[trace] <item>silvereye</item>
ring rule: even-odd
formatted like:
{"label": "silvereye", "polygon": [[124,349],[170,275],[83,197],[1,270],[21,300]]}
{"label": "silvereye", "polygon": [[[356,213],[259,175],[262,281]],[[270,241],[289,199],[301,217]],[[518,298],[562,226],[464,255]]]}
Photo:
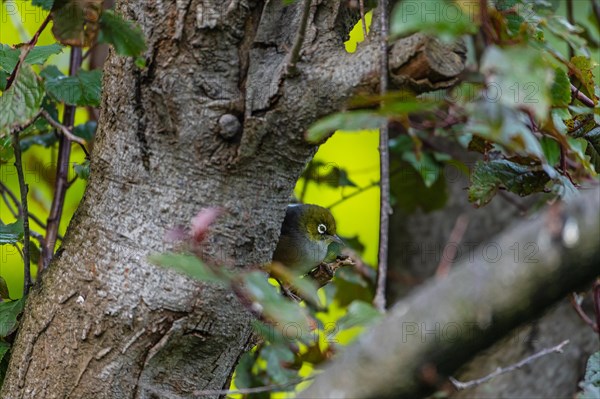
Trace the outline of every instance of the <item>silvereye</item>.
{"label": "silvereye", "polygon": [[313,204],[292,204],[287,207],[286,214],[282,225],[280,238],[273,256],[273,260],[281,263],[299,275],[304,275],[323,262],[328,254],[328,246],[334,242],[343,246],[343,242],[336,234],[336,224],[331,212],[327,209]]}

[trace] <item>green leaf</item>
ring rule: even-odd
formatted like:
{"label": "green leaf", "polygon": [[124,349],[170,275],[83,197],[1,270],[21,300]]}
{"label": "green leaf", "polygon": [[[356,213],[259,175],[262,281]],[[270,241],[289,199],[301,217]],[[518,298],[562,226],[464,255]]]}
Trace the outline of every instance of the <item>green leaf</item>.
{"label": "green leaf", "polygon": [[131,56],[136,57],[142,54],[146,49],[145,39],[141,29],[130,21],[126,20],[121,16],[110,10],[105,10],[100,19],[100,33],[98,39],[99,43],[107,43],[113,45],[118,54],[126,56]]}
{"label": "green leaf", "polygon": [[270,271],[272,276],[282,282],[282,284],[289,284],[298,295],[309,303],[318,307],[321,305],[319,297],[317,292],[318,288],[313,280],[298,275],[286,267],[281,265],[273,264]]}
{"label": "green leaf", "polygon": [[32,5],[41,7],[42,8],[45,10],[51,10],[52,6],[53,6],[54,0],[32,0]]}
{"label": "green leaf", "polygon": [[551,33],[565,41],[577,52],[589,57],[590,53],[585,39],[578,35],[583,32],[583,28],[570,24],[564,16],[554,15],[547,19],[545,25]]}
{"label": "green leaf", "polygon": [[0,137],[0,165],[7,162],[11,159],[12,159],[14,155],[13,150],[11,137],[9,136],[5,136],[7,137]]}
{"label": "green leaf", "polygon": [[[84,105],[97,106],[100,104],[101,94],[101,70],[86,71],[81,70],[74,76],[60,76],[53,78],[46,78],[45,83],[46,90],[51,97],[57,101],[64,102],[69,105],[86,106]],[[44,75],[49,77],[49,74]]]}
{"label": "green leaf", "polygon": [[548,110],[551,103],[550,89],[553,79],[553,70],[548,67],[540,51],[524,46],[516,46],[508,48],[501,48],[494,46],[489,46],[482,57],[481,71],[486,77],[488,89],[486,96],[492,102],[497,101],[511,108],[525,108],[531,110],[537,118],[544,121],[548,118]]}
{"label": "green leaf", "polygon": [[0,99],[0,138],[9,134],[12,130],[29,122],[37,113],[41,106],[44,95],[43,87],[39,84],[37,76],[29,64],[23,64],[17,77],[10,88],[4,92]]}
{"label": "green leaf", "polygon": [[3,341],[0,341],[0,361],[2,361],[2,360],[6,354],[10,349],[11,345]]}
{"label": "green leaf", "polygon": [[446,180],[443,178],[437,178],[432,186],[427,187],[424,182],[423,177],[412,165],[405,161],[400,161],[392,160],[391,171],[396,171],[390,176],[391,192],[396,202],[395,206],[410,214],[419,208],[426,212],[430,212],[443,207],[447,201],[448,195],[446,189]]}
{"label": "green leaf", "polygon": [[573,71],[577,77],[581,82],[587,92],[587,96],[593,101],[596,106],[597,100],[594,94],[595,92],[595,88],[593,70],[592,59],[582,56],[576,56],[571,59],[571,64],[574,66]]}
{"label": "green leaf", "polygon": [[554,181],[551,187],[551,191],[555,196],[560,197],[563,201],[568,202],[575,198],[579,196],[579,192],[568,177],[563,175],[559,175]]}
{"label": "green leaf", "polygon": [[21,152],[25,152],[34,145],[39,145],[48,148],[55,144],[58,140],[54,132],[50,132],[42,134],[34,134],[30,136],[22,138],[20,141]]}
{"label": "green leaf", "polygon": [[2,69],[10,74],[15,67],[18,61],[20,53],[19,49],[12,48],[11,46],[4,44],[0,44],[0,69]]}
{"label": "green leaf", "polygon": [[371,129],[378,129],[387,121],[387,117],[380,115],[376,111],[362,110],[360,111],[352,111],[336,113],[323,118],[312,125],[308,130],[306,136],[307,141],[314,143],[320,142],[329,137],[335,130],[356,131]]}
{"label": "green leaf", "polygon": [[532,170],[526,166],[522,165],[506,160],[494,160],[489,162],[477,162],[471,176],[471,185],[469,188],[469,201],[474,203],[478,207],[485,205],[489,202],[501,187],[506,189],[521,196],[525,196],[537,192],[542,192],[550,179],[547,174],[543,171]]}
{"label": "green leaf", "polygon": [[6,90],[7,80],[9,76],[9,73],[2,69],[0,69],[0,92]]}
{"label": "green leaf", "polygon": [[42,65],[47,61],[50,56],[61,53],[64,47],[58,43],[55,43],[51,45],[41,46],[37,46],[32,49],[25,59],[25,63],[34,64]]}
{"label": "green leaf", "polygon": [[584,380],[579,384],[583,391],[576,397],[579,399],[600,399],[600,351],[594,353],[590,356],[588,360]]}
{"label": "green leaf", "polygon": [[3,300],[10,299],[10,296],[8,287],[6,282],[4,278],[0,276],[0,302]]}
{"label": "green leaf", "polygon": [[75,136],[83,138],[86,142],[90,142],[93,140],[97,127],[97,122],[93,121],[89,121],[84,124],[77,125],[73,130],[73,133]]}
{"label": "green leaf", "polygon": [[545,136],[540,139],[540,143],[546,159],[549,165],[554,166],[559,162],[560,158],[560,146],[558,142],[548,137]]}
{"label": "green leaf", "polygon": [[34,265],[38,264],[41,255],[41,251],[37,244],[32,240],[29,243],[29,245],[30,263]]}
{"label": "green leaf", "polygon": [[403,153],[402,159],[410,163],[413,167],[421,176],[426,187],[430,189],[442,174],[442,169],[439,164],[429,153],[421,152],[418,160],[414,151]]}
{"label": "green leaf", "polygon": [[382,314],[369,303],[357,300],[352,302],[349,306],[346,314],[338,322],[338,328],[341,330],[345,330],[353,327],[370,325],[382,317]]}
{"label": "green leaf", "polygon": [[78,177],[82,179],[87,181],[89,177],[90,173],[90,164],[89,160],[85,160],[83,164],[74,163],[73,167],[75,172]]}
{"label": "green leaf", "polygon": [[13,245],[21,241],[24,233],[24,229],[22,220],[18,220],[15,222],[7,225],[0,221],[0,245],[6,245],[8,244]]}
{"label": "green leaf", "polygon": [[0,302],[0,337],[6,337],[14,332],[17,326],[17,319],[21,313],[23,309],[25,299],[22,298],[17,300],[8,302]]}
{"label": "green leaf", "polygon": [[205,282],[218,283],[228,283],[231,278],[224,269],[221,268],[218,275],[208,266],[198,258],[192,255],[168,253],[150,256],[149,261],[157,265],[173,269],[197,280]]}
{"label": "green leaf", "polygon": [[243,287],[249,298],[259,307],[264,318],[274,324],[277,330],[277,334],[281,334],[284,338],[291,342],[297,339],[303,340],[309,338],[309,328],[305,311],[298,303],[292,301],[281,295],[275,287],[269,283],[266,276],[263,272],[255,271],[243,275]]}
{"label": "green leaf", "polygon": [[560,68],[557,67],[555,70],[554,81],[551,90],[552,102],[552,106],[565,107],[569,105],[571,101],[571,95],[570,82],[567,73]]}
{"label": "green leaf", "polygon": [[[265,359],[267,363],[266,371],[274,383],[281,385],[286,384],[290,379],[294,378],[297,374],[295,371],[287,369],[285,366],[294,362],[294,355],[287,345],[279,344],[273,344],[264,347],[261,351],[261,357]],[[290,386],[289,389],[293,390],[294,386]]]}
{"label": "green leaf", "polygon": [[451,41],[463,35],[477,32],[477,26],[465,11],[458,5],[454,3],[441,0],[422,0],[420,1],[400,2],[394,9],[391,16],[391,24],[390,31],[392,36],[405,36],[416,32],[420,32],[429,35],[435,36],[444,41]]}
{"label": "green leaf", "polygon": [[249,351],[244,353],[241,357],[235,370],[235,379],[234,379],[236,388],[247,388],[251,387],[254,379],[252,373],[252,369],[255,362],[254,353]]}
{"label": "green leaf", "polygon": [[66,76],[54,65],[50,65],[46,67],[40,72],[40,76],[45,80],[50,80]]}
{"label": "green leaf", "polygon": [[590,160],[595,169],[596,172],[600,172],[600,127],[596,127],[583,136],[588,142],[586,153],[590,156]]}
{"label": "green leaf", "polygon": [[473,104],[469,107],[471,116],[468,122],[464,127],[464,131],[501,145],[507,149],[513,152],[524,155],[533,155],[539,159],[543,159],[543,153],[539,142],[530,129],[527,123],[527,116],[521,112],[496,102],[484,101],[480,101]]}
{"label": "green leaf", "polygon": [[[25,62],[31,65],[36,64],[40,65],[45,63],[50,56],[61,53],[64,47],[59,44],[55,43],[51,45],[37,46],[30,51],[25,59]],[[0,44],[0,68],[8,73],[12,73],[17,64],[21,54],[22,49],[14,48],[5,44]]]}

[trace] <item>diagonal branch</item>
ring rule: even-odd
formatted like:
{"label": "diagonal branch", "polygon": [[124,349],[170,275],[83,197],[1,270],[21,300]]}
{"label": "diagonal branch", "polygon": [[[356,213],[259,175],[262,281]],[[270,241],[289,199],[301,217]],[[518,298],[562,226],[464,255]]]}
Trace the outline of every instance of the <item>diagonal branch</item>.
{"label": "diagonal branch", "polygon": [[54,120],[50,114],[45,110],[41,110],[41,116],[48,121],[49,124],[56,129],[70,141],[75,142],[83,146],[84,152],[88,155],[87,151],[85,148],[86,141],[83,139],[74,135],[67,127]]}
{"label": "diagonal branch", "polygon": [[25,60],[29,52],[33,49],[39,38],[39,37],[49,23],[51,19],[51,14],[48,15],[29,42],[25,44],[25,48],[21,50],[21,53],[17,63],[11,74],[8,78],[5,90],[9,89],[15,81],[21,66]]}
{"label": "diagonal branch", "polygon": [[[568,204],[541,213],[534,219],[521,222],[497,237],[493,242],[499,249],[510,248],[515,242],[535,244],[538,250],[533,260],[529,257],[518,258],[505,254],[491,261],[484,256],[470,259],[453,269],[445,279],[431,281],[389,310],[386,317],[331,363],[328,368],[317,377],[313,385],[299,395],[304,398],[337,396],[367,398],[424,396],[436,388],[426,384],[421,377],[424,365],[434,366],[440,375],[451,375],[476,351],[484,349],[516,327],[538,316],[541,311],[562,299],[570,292],[590,282],[597,274],[597,266],[600,262],[600,248],[597,244],[597,238],[600,234],[600,188],[593,188]],[[559,223],[560,228],[551,232],[547,225]],[[348,368],[347,364],[361,364],[356,368]]]}

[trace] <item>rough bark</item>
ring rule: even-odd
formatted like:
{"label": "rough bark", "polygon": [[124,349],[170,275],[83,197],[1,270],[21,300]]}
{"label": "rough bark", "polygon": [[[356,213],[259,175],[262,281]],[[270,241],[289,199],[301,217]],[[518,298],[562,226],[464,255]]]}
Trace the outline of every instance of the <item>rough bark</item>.
{"label": "rough bark", "polygon": [[[587,284],[597,273],[597,266],[600,261],[600,249],[597,244],[597,238],[600,233],[600,190],[594,189],[586,193],[578,200],[566,205],[559,204],[531,220],[525,221],[504,232],[495,240],[501,249],[515,241],[536,243],[541,251],[536,259],[518,258],[505,254],[494,262],[476,258],[473,262],[463,262],[445,279],[429,282],[392,308],[382,321],[362,336],[356,344],[347,349],[321,373],[300,397],[351,397],[370,398],[393,397],[416,397],[432,391],[438,375],[450,375],[476,351],[485,348],[514,328],[539,315],[541,311],[562,298],[568,293]],[[433,382],[427,370],[435,370]],[[348,364],[360,366],[348,368]]]}
{"label": "rough bark", "polygon": [[[188,0],[147,2],[122,0],[118,9],[141,24],[148,41],[147,68],[139,71],[131,61],[111,54],[105,66],[104,93],[88,189],[68,231],[61,250],[29,297],[1,394],[2,398],[110,398],[191,397],[196,389],[225,389],[238,358],[246,350],[251,333],[250,318],[230,292],[193,282],[181,276],[148,263],[146,255],[171,248],[163,239],[166,231],[177,225],[185,225],[203,206],[221,206],[227,211],[212,228],[206,247],[206,256],[232,269],[265,263],[270,259],[292,187],[316,148],[303,141],[303,132],[317,117],[342,108],[346,100],[359,90],[375,92],[378,54],[374,45],[367,44],[354,55],[345,54],[342,44],[350,24],[358,18],[340,1],[314,2],[297,76],[284,76],[286,57],[299,23],[300,3],[284,7],[283,2]],[[431,81],[395,75],[398,80],[415,85],[419,90],[439,88],[453,84],[463,67],[463,47],[442,48],[423,36],[400,40],[391,46],[391,70],[396,71],[427,53],[431,59],[447,56],[449,65],[431,64],[437,78]]]}

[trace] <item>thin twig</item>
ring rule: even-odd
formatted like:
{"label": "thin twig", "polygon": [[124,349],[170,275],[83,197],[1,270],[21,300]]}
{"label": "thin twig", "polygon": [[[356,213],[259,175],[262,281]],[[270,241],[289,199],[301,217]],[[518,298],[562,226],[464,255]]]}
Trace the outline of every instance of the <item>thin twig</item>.
{"label": "thin twig", "polygon": [[[11,203],[7,197],[7,192],[9,191],[6,191],[2,188],[0,188],[0,194],[2,198],[13,217],[18,219],[19,215],[19,213],[13,209],[13,207]],[[15,199],[16,198],[13,198],[13,203]],[[4,185],[0,181],[0,184]],[[11,192],[10,195],[14,195]]]}
{"label": "thin twig", "polygon": [[30,236],[27,196],[28,190],[28,186],[25,182],[24,174],[23,172],[21,150],[19,139],[19,131],[12,131],[12,142],[15,158],[15,162],[14,164],[17,170],[20,191],[22,216],[24,233],[23,244],[24,277],[23,297],[29,293],[31,283],[30,264],[30,252],[29,254]]}
{"label": "thin twig", "polygon": [[572,293],[569,298],[572,305],[579,317],[587,324],[597,333],[600,331],[598,324],[588,316],[582,308],[580,302],[577,297],[577,293]]}
{"label": "thin twig", "polygon": [[82,58],[82,62],[86,60],[93,52],[97,47],[98,45],[98,43],[96,42],[86,51]]}
{"label": "thin twig", "polygon": [[455,259],[458,247],[465,233],[469,222],[468,214],[460,214],[457,218],[448,240],[443,250],[441,259],[435,274],[436,278],[442,278],[447,276],[450,270],[451,264]]}
{"label": "thin twig", "polygon": [[331,209],[334,207],[339,205],[347,200],[364,192],[368,190],[369,189],[379,186],[380,182],[376,181],[366,186],[360,188],[348,195],[343,197],[330,205],[326,208]]}
{"label": "thin twig", "polygon": [[[377,276],[377,280],[375,296],[373,301],[374,305],[379,311],[384,312],[386,307],[386,294],[385,294],[387,274],[388,244],[389,216],[391,212],[390,199],[389,144],[389,132],[387,120],[380,128],[380,138],[379,142],[380,160],[380,215],[379,246]],[[388,46],[388,0],[383,0],[379,3],[380,9],[380,22],[381,26],[380,39],[380,93],[383,97],[386,93],[388,89],[388,54],[387,50]]]}
{"label": "thin twig", "polygon": [[571,92],[574,97],[575,97],[585,105],[589,107],[594,108],[595,105],[593,101],[578,89],[572,84],[571,85]]}
{"label": "thin twig", "polygon": [[67,127],[53,119],[51,115],[45,110],[41,110],[41,116],[48,121],[51,126],[60,131],[62,135],[66,136],[69,141],[75,142],[83,146],[84,146],[84,152],[88,157],[89,155],[85,147],[86,141],[79,137],[74,135]]}
{"label": "thin twig", "polygon": [[[567,19],[570,24],[573,25],[575,24],[573,13],[573,0],[567,0],[566,2],[567,14]],[[571,43],[567,42],[568,46],[569,56],[569,60],[570,58],[571,60],[574,55],[574,49],[571,44]]]}
{"label": "thin twig", "polygon": [[481,27],[480,32],[482,33],[485,44],[488,45],[498,41],[498,38],[495,31],[490,23],[490,19],[487,0],[480,0],[479,7],[481,23]]}
{"label": "thin twig", "polygon": [[461,382],[449,376],[450,380],[457,390],[462,390],[476,386],[486,382],[502,374],[513,371],[539,358],[552,353],[562,353],[563,347],[569,343],[569,340],[565,340],[554,347],[544,349],[512,365],[505,368],[498,368],[492,373],[479,379],[466,382]]}
{"label": "thin twig", "polygon": [[368,35],[365,17],[364,0],[359,0],[359,9],[361,21],[363,36],[363,38],[366,42],[368,39]]}
{"label": "thin twig", "polygon": [[49,13],[48,15],[36,32],[32,38],[28,43],[24,45],[24,49],[21,50],[21,53],[18,61],[10,76],[8,77],[6,86],[5,90],[9,89],[15,81],[21,66],[25,60],[28,54],[34,47],[40,35],[46,27],[51,19],[51,15]]}
{"label": "thin twig", "polygon": [[301,19],[299,27],[295,37],[295,41],[289,55],[289,59],[287,64],[286,71],[287,75],[295,75],[297,72],[296,64],[297,64],[299,57],[301,48],[304,41],[306,29],[308,22],[312,0],[304,0],[304,1]]}
{"label": "thin twig", "polygon": [[[68,135],[63,132],[60,138],[57,171],[54,196],[47,224],[45,250],[43,251],[44,257],[40,271],[48,267],[54,253],[66,192],[68,185],[67,179],[68,175],[71,150],[71,141]],[[74,76],[81,66],[81,48],[77,47],[72,47],[71,51],[69,72],[70,76]],[[75,106],[66,105],[63,116],[63,126],[73,126],[75,114]]]}
{"label": "thin twig", "polygon": [[[8,194],[17,208],[17,213],[14,212],[10,206],[9,208],[14,216],[18,218],[19,216],[23,214],[22,208],[20,203],[15,195],[4,183],[0,181],[0,192],[2,192],[2,197],[5,198],[5,193]],[[46,230],[46,224],[43,223],[40,218],[29,212],[29,218],[33,220],[37,225]],[[60,235],[58,235],[57,238],[62,241],[63,237]],[[9,203],[5,199],[5,202]]]}

